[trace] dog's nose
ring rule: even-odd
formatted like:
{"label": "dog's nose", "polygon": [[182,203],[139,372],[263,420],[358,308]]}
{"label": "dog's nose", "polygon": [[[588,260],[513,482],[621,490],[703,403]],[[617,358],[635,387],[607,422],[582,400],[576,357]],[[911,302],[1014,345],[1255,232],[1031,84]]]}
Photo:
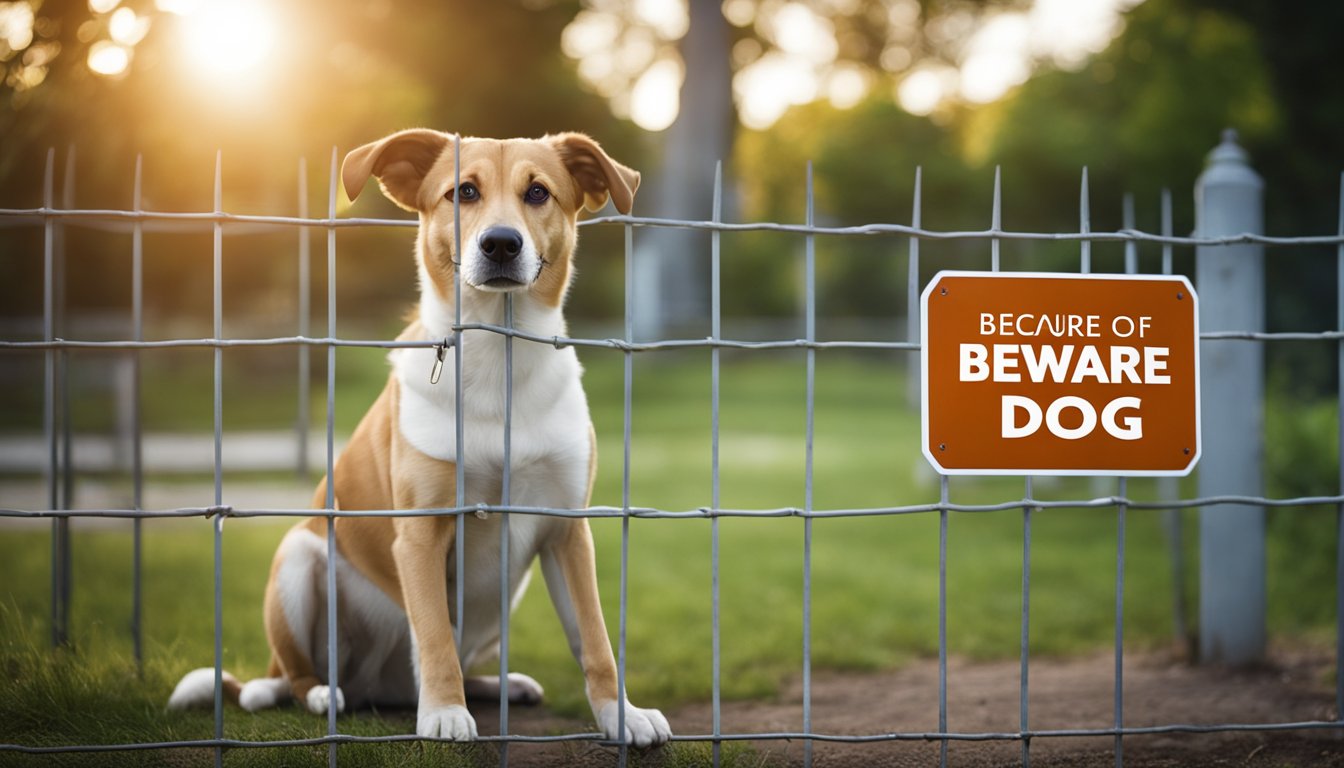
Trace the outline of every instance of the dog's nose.
{"label": "dog's nose", "polygon": [[479,246],[484,256],[497,263],[504,263],[515,259],[520,253],[523,247],[523,238],[517,230],[507,227],[491,227],[483,232],[479,239]]}

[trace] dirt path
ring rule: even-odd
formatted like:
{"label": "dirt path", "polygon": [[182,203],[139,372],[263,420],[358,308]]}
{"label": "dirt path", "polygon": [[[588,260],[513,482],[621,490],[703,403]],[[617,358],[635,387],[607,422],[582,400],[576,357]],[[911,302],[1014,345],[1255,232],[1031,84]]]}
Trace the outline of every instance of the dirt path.
{"label": "dirt path", "polygon": [[[1192,666],[1161,653],[1130,653],[1125,658],[1123,704],[1126,726],[1238,723],[1276,723],[1333,719],[1334,715],[1333,658],[1324,652],[1278,652],[1271,663],[1252,671]],[[870,674],[819,673],[812,681],[813,727],[817,733],[861,735],[938,730],[938,664],[928,659],[894,672]],[[1264,733],[1176,734],[1125,737],[1123,745],[1125,766],[1344,766],[1344,732],[1316,730]],[[1114,655],[1107,653],[1074,660],[1032,660],[1029,676],[1029,726],[1035,730],[1111,727],[1114,721]],[[1019,721],[1019,662],[972,663],[953,659],[948,670],[948,726],[952,732],[1017,732]],[[818,766],[937,766],[939,742],[905,741],[862,744],[815,743],[814,764]],[[801,731],[801,684],[794,680],[776,702],[724,702],[722,709],[723,733]],[[1113,737],[1037,738],[1029,745],[1032,766],[1115,766]],[[510,765],[613,765],[610,749],[571,744],[545,747],[514,746]],[[1022,749],[1019,741],[953,742],[948,746],[950,766],[1020,765]],[[748,765],[801,765],[802,743],[773,741],[754,744],[756,753],[734,755]],[[593,726],[549,716],[544,709],[514,712],[511,730],[519,733],[547,733]],[[707,702],[667,712],[674,728],[680,734],[711,733],[712,709]],[[482,733],[494,732],[498,725],[490,709],[476,713]],[[658,766],[663,762],[653,753],[637,764]]]}

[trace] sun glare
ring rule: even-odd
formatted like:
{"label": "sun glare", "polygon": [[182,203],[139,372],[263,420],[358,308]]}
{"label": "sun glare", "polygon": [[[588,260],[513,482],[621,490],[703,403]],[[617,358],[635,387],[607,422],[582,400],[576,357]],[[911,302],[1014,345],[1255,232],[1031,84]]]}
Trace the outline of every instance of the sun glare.
{"label": "sun glare", "polygon": [[198,68],[209,75],[234,75],[255,69],[264,63],[275,46],[276,24],[269,6],[254,0],[214,0],[197,4],[182,16],[183,41],[187,54]]}

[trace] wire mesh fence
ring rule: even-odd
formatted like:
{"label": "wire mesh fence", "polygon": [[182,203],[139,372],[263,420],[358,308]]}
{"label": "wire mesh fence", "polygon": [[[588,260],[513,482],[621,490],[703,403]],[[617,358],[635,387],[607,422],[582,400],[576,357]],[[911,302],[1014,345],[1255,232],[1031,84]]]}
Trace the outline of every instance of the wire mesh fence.
{"label": "wire mesh fence", "polygon": [[[465,518],[477,514],[500,514],[502,569],[508,562],[508,522],[510,515],[609,518],[622,520],[617,644],[618,692],[625,703],[630,519],[709,519],[711,528],[712,727],[709,733],[675,735],[673,740],[709,743],[717,766],[722,744],[739,741],[802,741],[805,765],[813,761],[813,743],[938,742],[944,765],[950,742],[1021,742],[1021,763],[1029,764],[1033,740],[1076,737],[1113,737],[1117,765],[1123,762],[1125,736],[1302,730],[1344,730],[1344,719],[1253,723],[1126,725],[1123,688],[1126,518],[1130,510],[1176,510],[1241,504],[1261,507],[1344,506],[1344,493],[1287,498],[1214,493],[1181,499],[1173,483],[1157,501],[1131,498],[1125,478],[1118,479],[1115,494],[1060,500],[1037,498],[1031,477],[1023,478],[1023,496],[980,505],[953,502],[947,475],[939,476],[938,499],[860,508],[816,508],[813,457],[817,353],[832,350],[877,350],[917,358],[921,343],[914,315],[905,341],[819,340],[817,334],[816,239],[861,234],[906,242],[909,261],[908,296],[919,295],[920,241],[961,240],[987,244],[992,271],[1000,270],[1000,246],[1005,240],[1078,243],[1080,272],[1090,272],[1092,243],[1123,243],[1126,272],[1138,272],[1137,247],[1142,243],[1162,247],[1162,272],[1171,274],[1173,246],[1333,246],[1339,251],[1341,308],[1337,329],[1317,332],[1266,332],[1257,328],[1203,331],[1201,341],[1221,344],[1314,341],[1344,342],[1344,201],[1341,205],[1339,235],[1284,237],[1247,233],[1222,236],[1176,236],[1171,231],[1170,195],[1163,195],[1162,232],[1150,233],[1134,228],[1132,204],[1127,204],[1123,229],[1091,231],[1087,176],[1083,171],[1077,232],[1027,232],[1002,229],[1000,180],[996,171],[990,226],[985,230],[943,231],[921,226],[921,175],[916,172],[910,225],[821,226],[816,223],[811,169],[806,180],[806,221],[802,224],[722,222],[723,174],[717,173],[710,221],[691,221],[624,215],[591,218],[580,226],[620,229],[624,237],[625,300],[622,338],[543,337],[513,328],[511,305],[504,324],[466,323],[461,319],[460,282],[456,282],[458,315],[450,337],[420,341],[337,337],[337,231],[349,228],[411,228],[416,221],[337,217],[337,155],[332,151],[326,216],[235,215],[222,210],[221,162],[217,157],[212,211],[174,213],[143,210],[139,161],[131,210],[91,210],[55,205],[53,152],[48,155],[41,208],[0,210],[0,226],[40,227],[43,234],[43,339],[32,341],[0,340],[0,351],[40,351],[43,355],[43,431],[48,461],[44,477],[49,504],[43,509],[0,508],[0,517],[52,519],[52,640],[61,644],[68,634],[70,589],[69,520],[74,517],[134,519],[132,631],[137,659],[141,656],[141,521],[197,517],[211,522],[213,534],[215,681],[213,738],[140,743],[40,746],[0,743],[0,752],[40,754],[191,748],[212,749],[219,765],[227,749],[329,745],[329,762],[337,765],[339,745],[426,740],[416,735],[360,736],[341,733],[335,708],[328,708],[327,735],[315,738],[249,741],[225,738],[222,657],[223,522],[229,518],[300,517],[444,516],[456,519],[457,606],[463,605]],[[496,334],[506,345],[506,391],[512,392],[512,348],[517,343],[604,349],[623,356],[624,423],[621,506],[554,508],[511,504],[508,496],[512,407],[505,408],[504,487],[499,504],[473,503],[465,497],[464,462],[456,462],[458,497],[454,508],[341,510],[330,482],[322,509],[243,508],[229,504],[223,480],[223,351],[243,347],[291,347],[302,351],[301,376],[307,377],[307,352],[326,349],[325,473],[331,477],[335,468],[336,349],[341,348],[410,348],[459,349],[467,333]],[[939,537],[938,624],[939,700],[937,731],[849,734],[816,732],[811,724],[813,523],[817,518],[937,514]],[[1115,578],[1114,715],[1110,728],[1033,729],[1029,713],[1032,517],[1037,510],[1060,509],[1114,509],[1117,541]],[[789,732],[736,733],[724,730],[721,717],[720,522],[722,518],[802,518],[802,728]],[[949,514],[1021,511],[1022,553],[1019,728],[1014,731],[959,731],[948,728],[947,550]],[[806,356],[806,423],[803,503],[797,506],[753,509],[723,507],[720,486],[720,351],[798,349]],[[710,503],[694,509],[662,509],[637,505],[630,491],[633,355],[683,349],[708,350],[710,357]],[[58,371],[62,354],[85,349],[131,350],[137,356],[133,454],[134,501],[129,508],[62,509],[60,449],[70,441],[57,433]],[[179,347],[210,349],[213,354],[213,504],[165,509],[143,509],[138,352]],[[305,321],[295,336],[231,339],[223,334],[223,236],[276,230],[300,232],[303,296],[307,296],[309,233],[326,233],[328,335],[311,337]],[[760,341],[724,338],[722,331],[721,235],[746,231],[786,232],[804,240],[804,333],[799,337]],[[52,267],[58,228],[79,226],[132,233],[132,338],[94,341],[57,337]],[[638,230],[663,227],[689,228],[710,233],[710,336],[637,342],[634,337],[634,243]],[[143,234],[164,227],[206,228],[213,236],[213,334],[206,338],[144,339]],[[500,744],[500,764],[507,764],[509,743],[594,742],[617,748],[616,763],[626,764],[628,745],[593,732],[540,736],[509,733],[507,685],[500,695],[500,735],[481,735],[480,741]],[[327,647],[338,646],[335,526],[327,524]],[[503,574],[500,597],[503,624],[499,666],[502,679],[509,673],[507,573]],[[462,409],[462,358],[454,353],[457,408]],[[1344,676],[1336,676],[1336,716],[1344,712]],[[328,684],[338,687],[337,653],[329,653]],[[456,419],[456,456],[464,456],[463,422]],[[1344,601],[1344,557],[1336,587]]]}

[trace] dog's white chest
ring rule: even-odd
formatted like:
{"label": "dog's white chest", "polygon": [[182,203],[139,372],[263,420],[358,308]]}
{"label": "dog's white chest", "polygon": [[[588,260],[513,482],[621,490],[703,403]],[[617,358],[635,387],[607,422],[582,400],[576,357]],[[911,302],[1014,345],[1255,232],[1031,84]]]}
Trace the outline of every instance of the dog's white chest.
{"label": "dog's white chest", "polygon": [[[573,350],[517,340],[513,353],[512,397],[509,418],[510,504],[573,509],[585,503],[591,451],[588,407],[580,382],[581,369]],[[467,333],[462,376],[463,437],[462,460],[466,477],[466,504],[502,502],[505,455],[506,380],[502,339],[484,332]],[[397,349],[390,355],[401,387],[398,420],[400,432],[413,447],[432,458],[458,462],[455,363],[452,348],[445,355],[443,374],[437,385],[429,382],[435,358],[434,349]]]}

